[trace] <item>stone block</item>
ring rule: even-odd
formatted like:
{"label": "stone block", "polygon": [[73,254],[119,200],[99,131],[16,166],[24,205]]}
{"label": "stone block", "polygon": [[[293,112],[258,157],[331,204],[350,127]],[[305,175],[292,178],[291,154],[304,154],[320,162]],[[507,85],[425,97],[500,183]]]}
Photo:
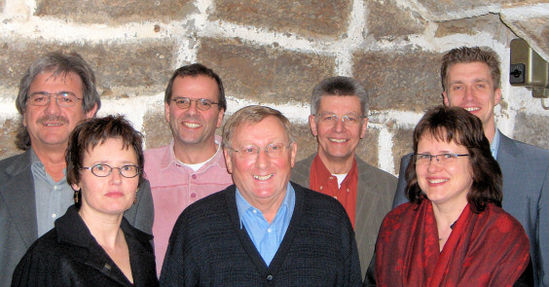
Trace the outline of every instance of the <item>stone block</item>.
{"label": "stone block", "polygon": [[448,15],[452,18],[456,18],[455,14],[462,13],[464,14],[463,18],[467,17],[467,13],[464,13],[464,11],[479,9],[484,7],[488,10],[490,6],[502,5],[506,5],[510,3],[516,3],[514,4],[525,3],[530,3],[539,2],[539,0],[531,1],[533,0],[474,0],[452,1],[426,0],[422,0],[421,5],[432,15],[436,15],[439,17],[444,18],[444,15]]}
{"label": "stone block", "polygon": [[393,155],[395,171],[395,174],[399,173],[400,169],[400,162],[402,157],[407,154],[413,152],[413,128],[411,129],[399,129],[393,130]]}
{"label": "stone block", "polygon": [[292,124],[291,134],[297,143],[298,149],[296,158],[296,162],[308,157],[313,154],[317,153],[317,144],[316,137],[313,136],[311,132],[308,124]]}
{"label": "stone block", "polygon": [[135,95],[155,93],[163,90],[173,70],[172,63],[174,46],[172,42],[161,41],[119,42],[87,43],[72,43],[64,45],[48,42],[17,40],[13,41],[0,43],[4,52],[0,56],[0,64],[8,68],[0,70],[0,78],[6,87],[18,89],[19,81],[28,67],[35,59],[48,52],[60,50],[65,52],[76,51],[86,60],[95,71],[98,89],[102,97],[126,97],[130,95]]}
{"label": "stone block", "polygon": [[211,20],[221,20],[235,23],[243,25],[252,25],[273,31],[277,31],[283,33],[297,33],[306,37],[325,36],[329,36],[333,37],[344,34],[348,26],[352,7],[352,1],[342,0],[325,1],[321,0],[297,1],[278,0],[270,1],[248,0],[250,1],[230,0],[215,1],[215,9],[210,16]]}
{"label": "stone block", "polygon": [[385,39],[392,40],[400,36],[405,36],[411,34],[419,34],[424,31],[426,22],[420,16],[409,11],[404,11],[396,5],[394,0],[390,0],[386,1],[366,1],[367,9],[367,16],[368,34],[373,35],[375,39]]}
{"label": "stone block", "polygon": [[411,49],[404,51],[357,52],[354,56],[353,74],[355,78],[362,82],[369,94],[370,110],[384,110],[388,109],[421,112],[427,107],[442,103],[441,89],[439,70],[441,55],[416,49]]}
{"label": "stone block", "polygon": [[549,133],[549,125],[547,124],[548,118],[547,116],[535,115],[531,115],[523,112],[519,112],[515,118],[515,125],[514,134],[513,138],[523,142],[531,144],[545,149],[549,149],[549,139],[547,136]]}
{"label": "stone block", "polygon": [[279,49],[274,47],[257,46],[243,43],[235,39],[223,39],[203,38],[197,56],[198,61],[213,69],[219,74],[223,81],[228,96],[247,99],[261,104],[297,102],[308,103],[313,86],[322,79],[333,74],[336,58],[314,54],[302,53]]}
{"label": "stone block", "polygon": [[490,14],[476,17],[447,21],[445,21],[438,23],[438,27],[435,33],[435,37],[439,37],[439,38],[456,34],[464,34],[473,36],[480,33],[488,33],[492,35],[494,39],[496,39],[503,43],[507,43],[509,41],[510,31],[501,21],[497,14]]}
{"label": "stone block", "polygon": [[149,112],[145,114],[143,122],[142,132],[144,133],[145,139],[146,149],[159,147],[168,144],[172,139],[172,134],[168,124],[165,119],[164,113],[163,111],[159,113],[157,112]]}
{"label": "stone block", "polygon": [[378,147],[379,139],[379,130],[368,127],[366,136],[360,141],[356,151],[357,155],[366,162],[375,167],[378,167],[379,157],[379,151]]}
{"label": "stone block", "polygon": [[49,1],[47,0],[37,0],[35,16],[50,16],[82,23],[105,23],[113,25],[129,22],[158,21],[168,22],[171,20],[180,20],[192,12],[196,12],[196,8],[193,1],[189,0],[164,0],[160,1],[138,0],[134,1],[114,0],[109,1],[97,0],[78,1],[66,0]]}
{"label": "stone block", "polygon": [[16,148],[14,141],[17,133],[17,129],[19,125],[19,120],[13,119],[6,119],[0,128],[0,160],[23,152],[23,151]]}

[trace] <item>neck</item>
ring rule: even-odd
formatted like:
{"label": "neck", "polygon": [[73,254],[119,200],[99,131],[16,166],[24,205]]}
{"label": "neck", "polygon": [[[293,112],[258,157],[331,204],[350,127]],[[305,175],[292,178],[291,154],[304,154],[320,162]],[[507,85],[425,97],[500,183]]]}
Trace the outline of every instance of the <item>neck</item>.
{"label": "neck", "polygon": [[44,166],[47,173],[56,181],[61,180],[64,176],[63,170],[64,170],[66,166],[65,157],[66,145],[62,147],[57,146],[53,147],[45,147],[36,145],[32,145],[33,150],[37,156]]}
{"label": "neck", "polygon": [[82,206],[79,212],[81,217],[90,231],[90,232],[97,242],[102,246],[109,248],[113,248],[117,242],[123,234],[120,228],[121,223],[123,215],[105,215],[97,213],[93,213],[89,211],[83,206]]}
{"label": "neck", "polygon": [[440,204],[432,203],[434,215],[437,222],[437,227],[438,225],[439,229],[449,228],[453,223],[457,221],[463,210],[467,205],[467,201],[466,199],[461,202],[451,202],[447,204]]}
{"label": "neck", "polygon": [[494,120],[492,118],[492,121],[485,123],[483,123],[484,129],[484,134],[491,144],[493,140],[495,135],[496,129]]}
{"label": "neck", "polygon": [[327,155],[319,150],[318,154],[322,162],[331,174],[344,174],[348,173],[351,169],[353,165],[354,157],[354,153],[347,157],[343,158],[339,158],[331,157]]}
{"label": "neck", "polygon": [[205,161],[212,157],[216,153],[217,149],[217,145],[213,139],[209,143],[205,144],[184,144],[180,142],[174,142],[174,153],[176,158],[183,163],[192,164],[200,163]]}
{"label": "neck", "polygon": [[264,200],[258,199],[260,200],[253,200],[246,198],[247,201],[253,206],[260,210],[268,223],[271,223],[274,219],[286,195],[287,188],[285,186],[284,192],[279,194],[275,197],[272,197]]}

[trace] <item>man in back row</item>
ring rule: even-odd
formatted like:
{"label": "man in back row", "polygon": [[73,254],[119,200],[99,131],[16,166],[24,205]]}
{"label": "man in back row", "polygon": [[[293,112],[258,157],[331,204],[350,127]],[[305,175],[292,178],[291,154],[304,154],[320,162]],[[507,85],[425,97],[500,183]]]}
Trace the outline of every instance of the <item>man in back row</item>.
{"label": "man in back row", "polygon": [[153,232],[154,237],[157,272],[160,273],[170,234],[178,216],[184,209],[192,203],[206,196],[223,189],[233,182],[226,168],[221,147],[221,138],[215,136],[216,128],[221,126],[226,108],[226,102],[223,85],[219,76],[210,69],[200,64],[196,63],[181,67],[174,72],[165,91],[165,117],[171,130],[173,138],[172,142],[165,146],[145,151],[145,173],[150,182],[155,209]]}
{"label": "man in back row", "polygon": [[[441,70],[442,94],[444,104],[448,106],[458,106],[463,108],[480,118],[483,124],[484,132],[490,142],[492,154],[499,164],[503,175],[503,208],[517,219],[523,226],[530,240],[530,250],[534,272],[534,278],[536,286],[549,286],[549,151],[538,148],[509,138],[502,134],[495,126],[494,107],[501,102],[500,76],[500,65],[497,55],[492,51],[488,49],[462,47],[451,50],[443,56]],[[405,178],[405,171],[411,159],[411,153],[402,158],[400,168],[398,185],[393,206],[406,202],[405,191],[407,184]]]}
{"label": "man in back row", "polygon": [[[17,147],[26,152],[0,161],[0,286],[9,286],[16,265],[34,241],[54,227],[55,220],[63,215],[69,206],[73,204],[74,191],[67,183],[65,173],[65,151],[67,147],[69,135],[79,122],[95,116],[101,105],[99,95],[96,89],[94,72],[82,57],[75,53],[67,55],[57,52],[45,55],[33,62],[21,80],[15,106],[22,117],[22,122],[17,135],[16,142]],[[140,185],[135,204],[124,215],[133,226],[147,233],[151,233],[153,211],[153,207],[148,180]]]}
{"label": "man in back row", "polygon": [[352,78],[339,76],[325,79],[315,86],[312,93],[311,106],[311,113],[309,120],[311,131],[318,141],[318,153],[297,163],[292,173],[292,180],[311,189],[331,196],[339,200],[345,208],[354,227],[363,277],[373,254],[379,228],[383,218],[390,210],[396,187],[396,178],[392,175],[368,164],[356,156],[356,150],[360,140],[366,136],[368,117],[368,95],[362,85],[356,80]]}

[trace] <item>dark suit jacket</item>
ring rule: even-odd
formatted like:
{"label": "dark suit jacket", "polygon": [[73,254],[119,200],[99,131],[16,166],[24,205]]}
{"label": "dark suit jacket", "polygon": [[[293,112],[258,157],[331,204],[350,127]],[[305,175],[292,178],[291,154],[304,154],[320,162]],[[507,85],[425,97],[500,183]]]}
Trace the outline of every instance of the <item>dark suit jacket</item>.
{"label": "dark suit jacket", "polygon": [[[31,149],[23,153],[0,161],[0,286],[9,286],[13,271],[16,265],[24,255],[26,251],[37,238],[37,225],[33,176],[31,169]],[[152,197],[148,181],[144,181],[141,185],[137,194],[137,202],[125,214],[126,219],[135,227],[147,233],[152,234],[152,226],[154,214]]]}
{"label": "dark suit jacket", "polygon": [[[374,252],[378,231],[382,221],[385,216],[391,209],[391,204],[396,186],[396,177],[384,171],[370,165],[356,156],[358,172],[357,196],[355,220],[355,234],[358,248],[362,277],[363,279]],[[309,182],[310,168],[316,153],[311,156],[297,163],[292,170],[291,180],[303,186],[308,187],[310,186]]]}
{"label": "dark suit jacket", "polygon": [[[497,154],[497,160],[503,173],[503,208],[520,222],[524,228],[529,238],[536,286],[549,286],[549,151],[511,139],[501,133],[499,148]],[[407,183],[405,177],[405,171],[412,154],[408,154],[402,158],[401,163],[397,189],[393,205],[395,207],[407,201],[405,190]]]}
{"label": "dark suit jacket", "polygon": [[136,286],[151,287],[158,286],[158,281],[156,277],[155,259],[151,243],[152,236],[134,228],[123,218],[120,227],[124,233],[128,248],[130,262],[134,284],[130,283],[122,272],[93,237],[75,207],[71,206],[63,216],[55,221],[55,227],[40,238],[31,246],[16,268],[13,277],[12,287],[19,286],[53,287],[62,286],[96,286],[100,287],[115,286]]}

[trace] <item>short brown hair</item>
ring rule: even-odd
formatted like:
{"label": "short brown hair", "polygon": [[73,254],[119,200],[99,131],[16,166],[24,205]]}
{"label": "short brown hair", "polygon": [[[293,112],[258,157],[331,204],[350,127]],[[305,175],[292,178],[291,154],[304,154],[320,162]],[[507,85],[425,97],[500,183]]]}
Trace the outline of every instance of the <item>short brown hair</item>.
{"label": "short brown hair", "polygon": [[131,148],[135,151],[137,158],[137,165],[139,169],[139,185],[143,180],[144,159],[142,145],[142,137],[141,133],[135,130],[130,123],[121,116],[116,116],[110,115],[102,118],[94,118],[84,121],[77,125],[70,135],[67,150],[65,155],[65,159],[67,166],[66,171],[67,183],[70,185],[79,183],[80,179],[80,171],[82,167],[85,152],[89,151],[98,145],[103,143],[108,139],[118,138],[122,139],[124,149]]}
{"label": "short brown hair", "polygon": [[261,121],[269,116],[273,116],[277,118],[283,125],[288,138],[290,141],[290,143],[294,142],[293,138],[290,133],[291,129],[291,124],[289,120],[279,111],[265,106],[255,105],[250,105],[252,106],[247,106],[241,109],[236,112],[228,119],[223,128],[223,147],[232,148],[232,138],[236,129],[240,126],[245,123],[257,123]]}
{"label": "short brown hair", "polygon": [[[501,207],[502,195],[502,175],[498,164],[492,156],[490,148],[490,144],[484,133],[481,120],[464,109],[459,107],[455,107],[438,106],[428,110],[414,129],[413,138],[413,143],[414,153],[416,154],[418,150],[418,144],[420,140],[425,134],[429,134],[434,138],[441,141],[452,142],[466,147],[468,151],[472,174],[473,183],[470,191],[467,195],[467,200],[474,212],[480,212],[484,210],[487,203],[493,203]],[[419,204],[426,197],[419,187],[416,171],[415,159],[412,159],[406,169],[407,193],[410,202]]]}
{"label": "short brown hair", "polygon": [[466,63],[479,62],[484,63],[489,67],[494,85],[494,89],[499,89],[501,80],[500,62],[498,56],[492,49],[485,47],[482,48],[478,47],[466,47],[464,46],[459,48],[455,48],[449,51],[443,56],[440,73],[443,91],[447,90],[448,86],[447,77],[448,69],[453,65],[459,63]]}

